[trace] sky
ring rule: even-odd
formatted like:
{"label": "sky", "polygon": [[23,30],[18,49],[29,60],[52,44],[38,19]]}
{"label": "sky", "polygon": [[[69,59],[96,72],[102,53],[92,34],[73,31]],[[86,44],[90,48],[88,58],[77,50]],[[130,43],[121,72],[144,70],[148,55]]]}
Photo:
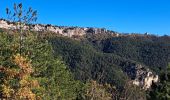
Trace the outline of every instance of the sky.
{"label": "sky", "polygon": [[38,11],[38,18],[37,23],[45,24],[49,24],[63,26],[69,26],[90,27],[105,28],[111,30],[119,32],[128,33],[139,33],[143,34],[146,32],[157,35],[170,35],[170,0],[0,0],[0,18],[6,18],[5,10],[8,6],[11,10],[12,8],[14,3],[22,3],[24,8],[25,9],[29,9],[27,8],[32,7],[33,9]]}

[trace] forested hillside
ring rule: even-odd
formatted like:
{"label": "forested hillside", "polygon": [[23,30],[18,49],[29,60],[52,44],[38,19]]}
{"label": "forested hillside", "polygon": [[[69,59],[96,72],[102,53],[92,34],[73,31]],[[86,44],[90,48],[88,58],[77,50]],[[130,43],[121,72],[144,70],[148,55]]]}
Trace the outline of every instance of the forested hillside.
{"label": "forested hillside", "polygon": [[84,36],[84,38],[79,40],[76,39],[76,40],[65,37],[57,37],[50,39],[50,43],[51,42],[55,52],[55,54],[60,55],[64,58],[63,59],[69,67],[69,68],[73,73],[76,79],[84,81],[87,80],[91,79],[96,80],[100,83],[108,83],[117,86],[120,91],[125,84],[128,79],[135,79],[136,75],[134,69],[130,67],[132,66],[136,66],[140,64],[146,68],[150,69],[155,73],[162,76],[162,72],[166,72],[166,68],[168,65],[170,55],[170,37],[166,36],[158,37],[159,36],[149,35],[143,35],[137,36],[139,35],[131,36],[133,35],[118,37],[111,37],[111,35],[106,35],[105,33],[103,37],[103,35],[94,34],[92,35]]}
{"label": "forested hillside", "polygon": [[[98,28],[60,27],[51,26],[51,25],[32,24],[31,22],[36,20],[37,11],[32,10],[30,7],[27,12],[22,9],[22,3],[18,4],[14,4],[14,14],[11,15],[11,11],[7,8],[6,11],[7,15],[12,17],[16,21],[7,23],[5,20],[1,21],[0,36],[0,100],[74,100],[170,100],[170,36],[159,36],[144,34],[125,34],[107,30]],[[31,29],[34,25],[35,27]]]}
{"label": "forested hillside", "polygon": [[[118,56],[133,60],[139,62],[140,62],[148,66],[152,69],[157,72],[159,72],[159,69],[164,69],[168,64],[169,61],[170,63],[170,37],[168,36],[159,36],[149,35],[145,35],[131,34],[133,35],[117,37],[113,37],[102,35],[91,35],[86,36],[87,38],[88,39],[84,39],[95,48],[100,51],[105,53],[114,54],[118,55]],[[105,37],[107,38],[104,38]]]}
{"label": "forested hillside", "polygon": [[0,65],[1,79],[0,84],[1,84],[0,88],[1,90],[0,97],[6,99],[14,99],[16,100],[28,98],[29,100],[42,98],[46,100],[49,99],[55,98],[70,99],[75,99],[79,93],[82,87],[83,83],[79,82],[80,81],[75,81],[70,72],[67,68],[63,61],[58,57],[54,57],[53,55],[52,48],[48,42],[48,41],[37,37],[36,35],[30,34],[27,35],[23,44],[24,44],[24,48],[22,48],[22,52],[20,55],[19,42],[19,35],[16,33],[10,34],[10,35],[4,32],[0,32]]}
{"label": "forested hillside", "polygon": [[[8,99],[13,98],[17,99],[19,96],[32,98],[38,98],[45,99],[58,98],[65,99],[63,98],[76,99],[81,99],[93,98],[89,95],[93,95],[94,92],[91,93],[89,89],[98,88],[96,96],[100,95],[100,90],[105,91],[103,95],[111,99],[119,98],[123,97],[132,98],[137,98],[135,100],[138,98],[145,99],[150,97],[150,90],[145,92],[138,87],[134,86],[129,81],[135,79],[135,70],[131,68],[140,64],[146,68],[151,68],[153,72],[162,75],[166,72],[166,67],[169,61],[169,44],[170,38],[167,36],[162,37],[150,36],[126,36],[118,37],[92,35],[85,36],[78,39],[70,38],[48,33],[47,34],[39,32],[32,32],[26,35],[23,43],[22,54],[20,54],[19,43],[19,35],[17,31],[8,31],[2,29],[0,34],[1,56],[0,62],[1,68],[1,98],[6,98]],[[25,69],[24,69],[27,63],[30,67],[31,72],[24,74],[28,77],[26,79],[20,76]],[[26,95],[20,93],[25,92],[28,88],[33,95]],[[122,93],[134,90],[132,91],[137,91],[126,95]],[[36,82],[37,87],[33,87],[32,82]],[[155,89],[161,85],[157,86],[152,89]],[[27,83],[22,83],[23,80]],[[20,85],[16,84],[18,81]],[[152,91],[151,96],[154,95]],[[102,84],[98,86],[97,84]],[[10,32],[10,34],[6,33]]]}

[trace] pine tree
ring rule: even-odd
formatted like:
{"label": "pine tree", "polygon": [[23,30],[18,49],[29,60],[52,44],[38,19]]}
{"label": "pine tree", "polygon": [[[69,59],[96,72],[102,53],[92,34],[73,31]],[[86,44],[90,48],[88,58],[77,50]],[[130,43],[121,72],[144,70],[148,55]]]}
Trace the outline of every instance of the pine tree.
{"label": "pine tree", "polygon": [[[23,31],[25,30],[23,29],[26,29],[26,25],[31,24],[31,23],[36,21],[37,19],[37,13],[36,9],[35,12],[30,6],[28,10],[24,10],[23,7],[22,3],[17,4],[15,3],[14,2],[13,11],[12,11],[8,8],[6,8],[6,12],[8,20],[13,22],[16,27],[17,31],[18,29],[20,34],[18,35],[20,36],[19,39],[20,40],[19,43],[20,43],[19,46],[20,54],[22,53],[22,49],[24,45],[23,46],[24,35],[25,35]],[[30,26],[29,28],[27,30],[29,30]]]}
{"label": "pine tree", "polygon": [[152,99],[157,100],[169,100],[170,98],[170,63],[169,63],[167,68],[166,71],[163,72],[160,76],[160,83],[156,84],[155,83],[152,87],[152,89],[149,93],[148,97],[150,100],[154,100]]}

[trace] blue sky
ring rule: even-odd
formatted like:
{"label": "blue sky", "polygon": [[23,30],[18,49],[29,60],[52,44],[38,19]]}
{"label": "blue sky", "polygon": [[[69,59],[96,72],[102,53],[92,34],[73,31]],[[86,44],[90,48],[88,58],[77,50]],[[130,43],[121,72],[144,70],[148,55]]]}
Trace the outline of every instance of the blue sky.
{"label": "blue sky", "polygon": [[148,32],[152,34],[160,35],[164,35],[165,34],[170,35],[170,0],[0,0],[0,17],[1,17],[5,18],[5,8],[8,7],[12,7],[14,3],[18,3],[22,2],[23,6],[27,8],[31,6],[34,9],[38,11],[38,18],[37,23],[48,24],[58,25],[71,26],[92,27],[106,28],[112,30],[120,32],[129,33],[135,32],[144,34],[142,33]]}

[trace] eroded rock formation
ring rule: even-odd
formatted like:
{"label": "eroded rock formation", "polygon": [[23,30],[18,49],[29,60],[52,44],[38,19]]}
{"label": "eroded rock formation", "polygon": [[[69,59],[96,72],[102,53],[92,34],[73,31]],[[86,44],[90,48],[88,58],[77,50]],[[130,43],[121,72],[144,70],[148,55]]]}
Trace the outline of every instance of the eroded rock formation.
{"label": "eroded rock formation", "polygon": [[154,74],[151,70],[144,66],[139,64],[136,65],[127,67],[126,70],[127,75],[131,77],[132,81],[133,84],[141,87],[146,90],[150,88],[153,83],[157,83],[159,80],[159,79],[158,75]]}
{"label": "eroded rock formation", "polygon": [[[61,34],[61,35],[70,37],[75,36],[82,36],[86,34],[98,34],[102,33],[112,34],[117,37],[123,34],[117,33],[113,31],[107,30],[104,28],[94,28],[84,27],[86,28],[78,27],[72,27],[58,26],[54,26],[49,24],[45,25],[39,24],[35,24],[31,25],[26,25],[22,28],[26,30],[29,29],[35,31],[48,31],[53,32],[57,34]],[[141,65],[135,65],[133,66],[129,66],[124,69],[124,72],[126,72],[128,76],[132,79],[132,83],[138,86],[140,86],[144,89],[146,90],[150,88],[152,84],[152,82],[158,82],[159,78],[158,75],[155,74],[147,68]],[[16,23],[7,21],[7,20],[0,19],[0,28],[11,29],[19,29],[20,26],[16,25]],[[131,35],[129,36],[133,36],[135,35]],[[127,35],[125,34],[124,34],[125,36]]]}
{"label": "eroded rock formation", "polygon": [[[116,36],[119,36],[119,34],[112,31],[107,30],[104,28],[96,28],[84,27],[86,28],[82,27],[71,27],[59,26],[55,26],[48,24],[45,25],[41,24],[35,24],[31,25],[26,25],[22,28],[26,30],[29,29],[35,31],[48,31],[53,32],[57,34],[61,34],[61,35],[70,37],[75,36],[82,36],[86,34],[90,34],[88,33],[92,34],[105,33],[111,33]],[[0,19],[0,28],[11,29],[19,29],[19,27],[16,23],[12,22],[2,19]]]}

